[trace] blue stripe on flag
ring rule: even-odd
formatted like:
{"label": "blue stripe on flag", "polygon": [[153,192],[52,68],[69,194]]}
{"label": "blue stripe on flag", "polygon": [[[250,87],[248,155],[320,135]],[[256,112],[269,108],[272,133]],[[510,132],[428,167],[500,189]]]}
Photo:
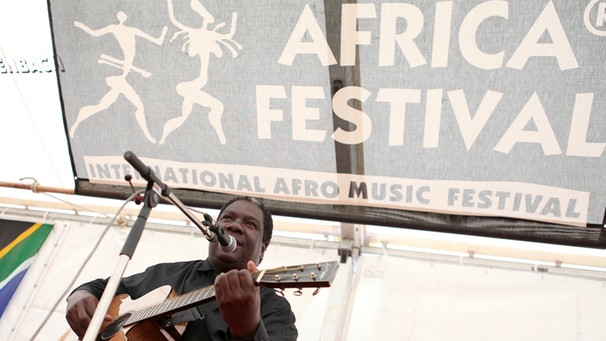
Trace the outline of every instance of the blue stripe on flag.
{"label": "blue stripe on flag", "polygon": [[0,318],[5,310],[11,298],[25,275],[29,267],[27,267],[19,272],[8,281],[0,290]]}

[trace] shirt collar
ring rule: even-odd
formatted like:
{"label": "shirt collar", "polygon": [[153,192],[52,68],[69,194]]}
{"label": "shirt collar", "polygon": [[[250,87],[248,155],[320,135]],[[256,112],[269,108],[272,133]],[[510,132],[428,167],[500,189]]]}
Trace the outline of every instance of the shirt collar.
{"label": "shirt collar", "polygon": [[208,260],[204,260],[197,268],[196,271],[201,272],[214,272],[210,265],[210,263]]}

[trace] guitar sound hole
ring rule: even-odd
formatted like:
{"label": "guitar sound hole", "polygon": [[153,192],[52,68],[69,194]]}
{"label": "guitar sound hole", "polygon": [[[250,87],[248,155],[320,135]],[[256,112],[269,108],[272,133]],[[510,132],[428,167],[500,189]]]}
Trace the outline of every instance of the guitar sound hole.
{"label": "guitar sound hole", "polygon": [[101,340],[109,340],[122,330],[123,327],[126,322],[131,315],[131,313],[127,313],[120,316],[113,321],[105,328],[100,336]]}

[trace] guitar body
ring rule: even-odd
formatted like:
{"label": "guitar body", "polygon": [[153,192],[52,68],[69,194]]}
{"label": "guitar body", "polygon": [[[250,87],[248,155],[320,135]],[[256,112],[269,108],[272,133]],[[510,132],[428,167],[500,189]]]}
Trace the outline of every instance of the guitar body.
{"label": "guitar body", "polygon": [[[170,328],[166,330],[161,328],[158,322],[160,319],[150,319],[131,325],[123,325],[130,314],[147,307],[177,296],[177,294],[167,285],[158,288],[135,300],[131,299],[128,295],[124,294],[116,295],[112,300],[108,309],[107,313],[112,317],[111,321],[103,322],[97,340],[110,341],[177,341],[185,330],[185,323]],[[60,339],[62,341],[75,341],[79,340],[73,332]]]}
{"label": "guitar body", "polygon": [[[111,341],[121,341],[125,340],[132,341],[175,341],[170,335],[166,335],[163,331],[155,322],[151,321],[144,321],[139,323],[132,327],[126,327],[120,332],[109,339]],[[104,340],[103,337],[99,339]]]}

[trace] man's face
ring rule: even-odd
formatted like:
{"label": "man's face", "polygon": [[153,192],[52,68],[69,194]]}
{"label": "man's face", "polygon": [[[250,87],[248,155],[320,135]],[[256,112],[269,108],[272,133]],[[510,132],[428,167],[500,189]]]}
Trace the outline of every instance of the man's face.
{"label": "man's face", "polygon": [[229,205],[218,219],[218,224],[229,234],[234,237],[237,243],[235,251],[229,253],[222,251],[218,243],[210,243],[209,248],[209,260],[215,271],[224,272],[234,269],[245,269],[248,261],[252,260],[255,264],[259,264],[266,247],[262,241],[264,227],[263,212],[257,205],[246,200],[238,200]]}

